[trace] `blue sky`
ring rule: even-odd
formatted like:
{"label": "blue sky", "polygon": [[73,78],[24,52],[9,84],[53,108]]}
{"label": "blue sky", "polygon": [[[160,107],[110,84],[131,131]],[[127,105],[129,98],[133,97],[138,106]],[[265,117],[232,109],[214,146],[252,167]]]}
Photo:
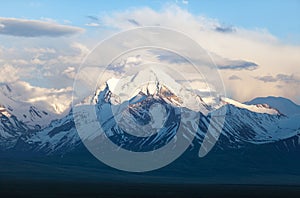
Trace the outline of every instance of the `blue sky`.
{"label": "blue sky", "polygon": [[300,0],[290,0],[286,1],[276,0],[257,0],[247,1],[229,0],[225,1],[219,0],[196,0],[182,1],[139,0],[121,1],[112,0],[108,1],[75,1],[63,1],[55,0],[33,1],[23,1],[6,1],[1,3],[0,12],[2,17],[11,17],[31,19],[51,18],[59,22],[70,21],[73,25],[82,26],[90,20],[85,16],[100,16],[112,12],[125,10],[131,8],[146,6],[158,11],[168,4],[176,4],[182,8],[187,10],[193,14],[199,15],[203,15],[207,17],[216,19],[225,25],[230,26],[237,26],[247,28],[253,28],[266,29],[277,37],[286,42],[293,43],[300,43],[300,20],[296,20],[299,18]]}

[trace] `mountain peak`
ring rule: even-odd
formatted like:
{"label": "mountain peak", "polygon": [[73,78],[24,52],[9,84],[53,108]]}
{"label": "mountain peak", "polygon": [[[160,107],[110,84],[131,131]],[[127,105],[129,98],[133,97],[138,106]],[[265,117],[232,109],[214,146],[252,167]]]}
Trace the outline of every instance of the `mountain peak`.
{"label": "mountain peak", "polygon": [[244,103],[245,104],[251,105],[266,104],[271,107],[276,109],[283,114],[289,116],[300,114],[300,106],[296,104],[292,101],[289,99],[281,97],[269,96],[267,97],[259,97],[252,100]]}
{"label": "mountain peak", "polygon": [[1,114],[6,116],[7,117],[11,117],[11,113],[9,113],[5,107],[5,106],[0,104],[0,116]]}
{"label": "mountain peak", "polygon": [[221,101],[226,104],[231,104],[239,108],[247,109],[247,110],[258,113],[262,113],[273,114],[278,115],[276,114],[281,114],[277,109],[273,108],[268,105],[264,104],[246,104],[240,103],[231,99],[227,98],[222,98]]}

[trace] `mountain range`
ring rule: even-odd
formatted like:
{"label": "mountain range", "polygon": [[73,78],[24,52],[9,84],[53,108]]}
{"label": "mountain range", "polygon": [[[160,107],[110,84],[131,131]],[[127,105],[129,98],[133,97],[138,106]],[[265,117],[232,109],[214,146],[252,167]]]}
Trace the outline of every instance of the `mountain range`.
{"label": "mountain range", "polygon": [[[211,110],[209,104],[205,103],[205,99],[200,96],[194,95],[200,103],[203,109],[208,109],[214,112],[225,112],[225,118],[221,133],[212,151],[203,158],[199,158],[197,154],[212,121],[211,114],[193,110],[200,118],[197,127],[197,131],[190,147],[181,157],[169,166],[170,170],[185,169],[182,174],[192,176],[191,172],[197,171],[196,175],[212,173],[213,168],[226,173],[229,169],[233,172],[234,166],[238,166],[237,170],[244,172],[270,171],[274,174],[285,174],[284,170],[293,172],[296,176],[300,174],[299,168],[300,160],[294,157],[300,155],[300,107],[288,99],[271,97],[257,98],[243,104],[228,98],[220,98],[220,105],[215,109]],[[111,89],[109,83],[103,88],[95,93],[89,104],[80,104],[81,106],[96,109],[97,118],[102,120],[104,130],[113,142],[128,150],[139,152],[147,151],[167,143],[171,137],[175,137],[181,110],[185,108],[175,93],[157,81],[154,87],[148,85],[138,90],[130,100],[121,102]],[[18,156],[22,159],[26,156],[43,156],[43,163],[49,163],[49,159],[64,156],[67,164],[76,159],[80,161],[82,157],[86,160],[86,166],[95,159],[87,151],[82,142],[86,140],[80,137],[76,129],[75,117],[80,115],[72,109],[66,116],[52,121],[47,125],[43,125],[39,120],[48,117],[47,113],[32,106],[28,107],[24,105],[21,110],[27,114],[17,113],[18,109],[11,109],[9,105],[1,105],[0,110],[0,145],[2,156],[6,159],[18,159],[10,156]],[[154,104],[158,104],[166,109],[166,116],[163,129],[151,136],[136,138],[127,134],[126,129],[130,129],[132,120],[142,126],[146,125],[150,122],[153,115],[149,107]],[[106,109],[113,109],[128,104],[121,115],[115,117]],[[86,139],[91,139],[95,138],[91,129],[86,129]],[[1,98],[6,104],[10,101],[15,102],[9,96],[2,94]],[[300,178],[296,177],[293,181],[286,181],[292,183],[299,182]],[[88,120],[92,126],[98,120]],[[222,165],[219,167],[215,160],[221,160]],[[168,169],[163,167],[162,171],[169,174]],[[116,122],[119,118],[123,122]],[[89,155],[88,160],[83,157]],[[282,159],[286,159],[284,166]],[[184,126],[188,132],[189,127]],[[28,108],[26,112],[23,108]],[[123,123],[121,127],[118,123]]]}
{"label": "mountain range", "polygon": [[[235,141],[228,141],[238,145],[240,142],[250,142],[257,144],[272,142],[299,135],[300,123],[299,125],[300,106],[285,98],[265,97],[267,98],[257,98],[244,104],[238,102],[227,98],[221,98],[221,109],[226,107],[226,120],[221,134]],[[40,125],[38,120],[34,126],[35,119],[41,119],[49,114],[47,112],[38,110],[35,106],[30,106],[27,111],[21,110],[25,112],[22,116],[18,113],[14,114],[14,110],[7,106],[0,106],[1,120],[1,139],[5,142],[11,142],[10,146],[6,148],[14,147],[14,143],[19,139],[23,140],[27,139],[31,144],[38,141],[36,150],[49,150],[50,153],[60,149],[54,145],[68,145],[70,140],[72,143],[81,142],[77,135],[74,123],[72,110],[64,118],[53,120],[48,126]],[[165,105],[170,105],[173,107],[180,107],[178,100],[174,94],[163,85],[156,93],[149,93],[149,90],[142,90],[130,100],[130,105],[134,105],[136,108],[143,104],[158,103]],[[105,101],[111,104],[114,99],[102,97],[112,97],[112,93],[107,85],[105,89],[100,92],[93,100],[98,101],[96,105],[103,105],[100,101]],[[202,123],[198,124],[208,127],[209,122],[207,117],[203,116]],[[204,101],[202,100],[202,104],[208,108]],[[30,122],[27,120],[25,118],[30,117]],[[104,114],[100,110],[98,114]],[[199,137],[204,135],[198,133]],[[205,133],[204,129],[200,132]],[[5,150],[5,146],[1,147]],[[13,141],[10,139],[14,137]],[[247,132],[242,134],[246,130]]]}

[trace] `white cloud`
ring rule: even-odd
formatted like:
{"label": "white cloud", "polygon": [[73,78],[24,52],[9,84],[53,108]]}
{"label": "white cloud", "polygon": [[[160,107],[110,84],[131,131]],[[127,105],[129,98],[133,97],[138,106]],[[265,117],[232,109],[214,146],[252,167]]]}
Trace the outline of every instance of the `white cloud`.
{"label": "white cloud", "polygon": [[0,18],[0,34],[15,36],[30,37],[37,37],[44,36],[53,37],[66,36],[76,34],[85,31],[81,28],[73,26],[61,25],[52,21],[46,20],[48,21],[34,20],[23,19],[11,18]]}
{"label": "white cloud", "polygon": [[26,82],[22,81],[16,81],[18,82],[10,83],[10,85],[9,85],[12,91],[12,97],[17,101],[23,102],[27,102],[40,107],[43,109],[53,113],[62,113],[66,111],[70,108],[72,93],[72,87],[68,87],[60,89],[49,88],[45,88],[34,86]]}
{"label": "white cloud", "polygon": [[1,78],[0,79],[0,83],[4,83],[8,82],[8,83],[16,81],[19,79],[20,69],[13,66],[9,64],[5,64],[1,66],[0,73]]}
{"label": "white cloud", "polygon": [[[248,62],[246,65],[235,62],[236,66],[248,66],[253,69],[250,71],[241,70],[234,74],[238,76],[243,80],[235,81],[229,79],[233,72],[229,70],[224,70],[220,71],[222,76],[229,96],[240,101],[246,101],[255,97],[261,96],[274,95],[288,97],[300,103],[300,89],[285,87],[285,90],[278,88],[277,84],[266,84],[252,76],[275,75],[282,73],[288,75],[295,74],[300,75],[300,69],[299,65],[300,59],[300,46],[285,44],[265,29],[247,29],[240,27],[225,27],[217,20],[204,17],[200,15],[194,15],[183,9],[175,5],[171,5],[166,7],[160,11],[156,11],[146,7],[127,10],[123,12],[115,12],[109,15],[104,16],[101,21],[107,26],[114,27],[123,30],[128,30],[137,26],[128,22],[128,18],[138,22],[140,26],[158,26],[165,27],[180,31],[189,36],[201,45],[205,49],[214,54],[216,54],[229,60],[242,60]],[[232,65],[226,65],[228,69],[233,68]]]}
{"label": "white cloud", "polygon": [[29,62],[23,59],[15,59],[11,60],[11,63],[15,65],[28,65],[29,63]]}
{"label": "white cloud", "polygon": [[[300,93],[299,84],[286,80],[290,75],[300,76],[300,46],[291,46],[283,43],[265,29],[247,29],[239,27],[226,27],[216,20],[192,14],[187,11],[171,4],[158,12],[146,7],[127,10],[123,12],[115,12],[97,19],[96,16],[90,24],[101,22],[103,26],[112,27],[108,29],[126,30],[140,26],[158,26],[170,28],[182,32],[190,37],[211,53],[218,66],[223,66],[223,70],[220,70],[229,97],[242,101],[247,101],[255,97],[273,95],[288,97],[300,103]],[[17,47],[19,44],[0,47],[0,82],[17,83],[20,91],[24,97],[20,99],[45,105],[51,109],[50,103],[56,104],[59,111],[64,110],[63,105],[68,105],[71,100],[71,88],[78,68],[85,56],[89,53],[92,46],[99,42],[98,33],[89,38],[90,46],[86,42],[73,39],[57,38],[53,40],[42,39],[28,42],[23,45],[27,48]],[[8,19],[0,18],[0,33],[21,36],[60,36],[74,34],[84,31],[72,26],[64,26],[51,22],[16,19]],[[87,68],[81,76],[76,76],[80,80],[86,80],[89,85],[95,83],[92,79],[97,79],[102,70],[98,68]],[[44,78],[49,87],[36,87],[24,81],[23,76],[32,81],[36,78]],[[276,78],[279,73],[287,76],[279,76],[281,80],[271,83],[266,83],[254,77],[270,76]],[[26,33],[17,31],[23,25],[30,30]],[[96,28],[91,28],[87,31],[103,31]],[[10,41],[18,42],[15,37]],[[130,61],[134,62],[137,56]],[[30,72],[32,73],[29,79]]]}
{"label": "white cloud", "polygon": [[68,78],[73,79],[75,79],[76,75],[76,71],[75,67],[69,67],[63,71],[62,74],[65,74]]}
{"label": "white cloud", "polygon": [[[19,47],[1,47],[0,55],[0,59],[3,64],[11,64],[14,68],[19,69],[19,73],[29,73],[25,70],[33,70],[34,75],[37,77],[43,77],[39,75],[41,74],[44,76],[57,76],[61,75],[64,70],[69,67],[78,67],[83,59],[90,51],[88,47],[81,43],[77,42],[69,41],[65,41],[65,45],[61,46],[59,45],[55,47],[45,47],[45,44],[40,41],[36,43],[27,44],[25,48]],[[0,64],[0,68],[2,67]]]}
{"label": "white cloud", "polygon": [[56,50],[52,48],[25,48],[24,50],[25,52],[34,53],[40,53],[38,54],[43,53],[48,53],[52,54],[56,53]]}
{"label": "white cloud", "polygon": [[87,23],[84,25],[91,27],[99,27],[101,25],[98,23],[93,22],[91,23]]}
{"label": "white cloud", "polygon": [[43,21],[44,21],[52,23],[56,23],[58,22],[54,19],[46,17],[43,17],[39,18]]}
{"label": "white cloud", "polygon": [[40,59],[39,59],[38,55],[37,57],[34,57],[31,61],[32,64],[38,65],[42,65],[46,63],[47,62]]}
{"label": "white cloud", "polygon": [[71,44],[71,47],[75,49],[79,49],[80,50],[80,54],[78,55],[82,56],[86,56],[90,51],[90,49],[86,46],[84,44],[77,42],[75,42]]}

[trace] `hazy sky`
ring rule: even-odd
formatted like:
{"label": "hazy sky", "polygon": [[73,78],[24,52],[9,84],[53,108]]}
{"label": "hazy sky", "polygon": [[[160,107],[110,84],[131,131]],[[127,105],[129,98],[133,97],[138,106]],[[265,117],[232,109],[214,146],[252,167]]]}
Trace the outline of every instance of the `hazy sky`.
{"label": "hazy sky", "polygon": [[300,1],[295,0],[281,1],[272,0],[258,1],[216,1],[212,0],[186,1],[137,1],[77,1],[60,1],[7,1],[1,3],[0,12],[0,83],[6,83],[15,88],[17,99],[25,101],[38,102],[60,102],[65,105],[70,95],[76,71],[84,57],[102,40],[116,32],[142,26],[153,26],[158,25],[180,31],[188,35],[211,53],[220,69],[220,73],[223,78],[228,96],[241,102],[260,96],[266,96],[270,95],[287,97],[300,104]]}

